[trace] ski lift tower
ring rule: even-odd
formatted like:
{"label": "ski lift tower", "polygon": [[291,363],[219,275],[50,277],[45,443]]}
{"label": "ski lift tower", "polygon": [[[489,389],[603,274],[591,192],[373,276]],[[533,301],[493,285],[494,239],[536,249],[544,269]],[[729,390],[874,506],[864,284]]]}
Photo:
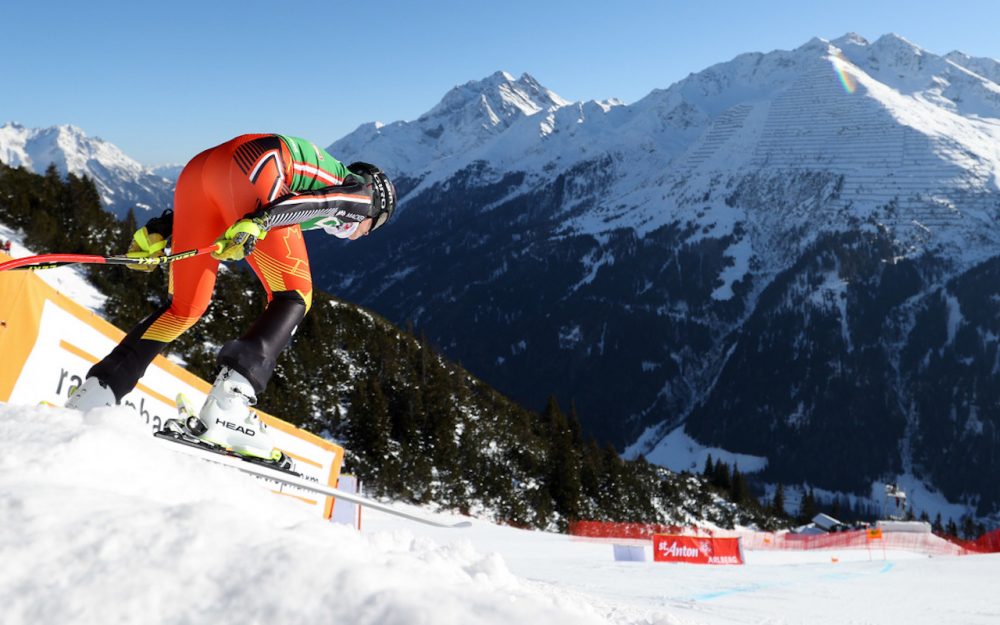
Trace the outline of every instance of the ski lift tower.
{"label": "ski lift tower", "polygon": [[906,493],[895,484],[885,484],[885,497],[883,503],[882,515],[884,519],[895,521],[900,521],[904,519],[906,514]]}

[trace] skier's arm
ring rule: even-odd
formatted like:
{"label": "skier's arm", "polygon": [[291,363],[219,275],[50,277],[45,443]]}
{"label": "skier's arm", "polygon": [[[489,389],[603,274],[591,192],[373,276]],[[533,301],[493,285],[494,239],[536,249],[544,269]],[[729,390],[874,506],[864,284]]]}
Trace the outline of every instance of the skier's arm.
{"label": "skier's arm", "polygon": [[307,230],[321,227],[339,236],[349,236],[352,224],[357,224],[371,218],[371,230],[375,230],[385,223],[394,211],[396,202],[395,188],[383,172],[373,165],[357,161],[348,167],[349,172],[344,178],[342,184],[286,195],[247,215],[243,218],[259,222],[265,230],[296,224]]}
{"label": "skier's arm", "polygon": [[303,229],[322,228],[335,231],[335,235],[345,238],[351,235],[359,223],[372,216],[373,198],[378,192],[358,176],[351,174],[344,184],[284,196],[246,215],[223,233],[215,242],[219,250],[211,255],[215,258],[224,261],[241,260],[252,252],[258,240],[263,240],[271,229],[297,224],[301,224]]}
{"label": "skier's arm", "polygon": [[219,250],[211,255],[217,259],[226,261],[239,260],[251,253],[257,240],[263,239],[270,229],[299,224],[304,229],[323,228],[342,238],[351,238],[357,231],[359,224],[370,218],[369,232],[381,227],[394,212],[396,200],[395,189],[384,173],[373,165],[357,162],[348,167],[351,173],[344,180],[342,184],[286,195],[246,215],[227,230],[216,242]]}
{"label": "skier's arm", "polygon": [[243,218],[261,220],[266,230],[301,223],[303,230],[340,225],[345,222],[357,223],[374,216],[373,207],[373,196],[378,193],[373,186],[364,182],[358,175],[350,174],[342,185],[330,186],[311,191],[306,191],[282,197],[247,215]]}

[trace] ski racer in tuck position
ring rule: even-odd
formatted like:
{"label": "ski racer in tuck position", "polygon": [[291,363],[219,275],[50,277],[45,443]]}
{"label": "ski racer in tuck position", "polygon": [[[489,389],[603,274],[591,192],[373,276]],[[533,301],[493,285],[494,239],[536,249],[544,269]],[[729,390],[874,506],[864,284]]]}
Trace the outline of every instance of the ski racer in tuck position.
{"label": "ski racer in tuck position", "polygon": [[[250,409],[272,375],[278,357],[311,306],[312,292],[311,274],[302,231],[321,228],[339,238],[357,239],[383,226],[395,210],[396,190],[384,173],[371,164],[359,162],[346,166],[312,143],[302,139],[274,134],[243,135],[199,154],[184,167],[176,186],[173,211],[154,219],[136,232],[127,255],[140,258],[163,256],[171,236],[173,249],[192,249],[216,242],[216,252],[169,265],[169,301],[159,310],[137,324],[113,351],[90,369],[84,382],[72,393],[65,406],[81,410],[116,404],[135,387],[152,360],[170,343],[198,321],[210,304],[219,263],[246,259],[266,291],[268,303],[263,313],[241,337],[225,343],[216,357],[221,369],[200,412],[182,422],[187,435],[246,457],[288,463],[274,446],[258,416]],[[155,268],[149,265],[129,265],[142,271]]]}

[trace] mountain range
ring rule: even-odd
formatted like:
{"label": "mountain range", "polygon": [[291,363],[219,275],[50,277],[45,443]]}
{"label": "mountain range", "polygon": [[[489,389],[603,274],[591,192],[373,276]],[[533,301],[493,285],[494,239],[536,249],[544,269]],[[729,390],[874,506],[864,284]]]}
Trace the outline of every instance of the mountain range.
{"label": "mountain range", "polygon": [[338,159],[374,161],[393,176],[402,201],[393,225],[373,237],[345,244],[310,236],[313,271],[320,286],[416,328],[451,357],[511,397],[539,409],[550,394],[575,405],[586,433],[669,466],[679,432],[701,445],[759,459],[753,466],[763,483],[808,484],[824,492],[871,496],[872,484],[911,480],[982,518],[1000,510],[1000,487],[996,483],[1000,394],[993,383],[1000,368],[1000,303],[998,243],[1000,144],[1000,63],[955,52],[935,55],[894,34],[871,42],[851,33],[832,41],[816,38],[793,50],[744,54],[691,75],[630,105],[617,100],[568,102],[530,77],[499,73],[451,89],[435,107],[412,122],[367,123],[327,148]]}
{"label": "mountain range", "polygon": [[89,177],[95,182],[104,207],[121,218],[132,208],[141,219],[143,214],[154,209],[156,213],[172,204],[173,188],[176,175],[169,171],[164,175],[173,176],[170,180],[124,154],[119,148],[99,138],[87,136],[82,129],[68,124],[46,128],[27,128],[17,123],[9,122],[0,127],[0,161],[12,167],[23,167],[35,173],[43,173],[52,164],[63,178],[68,174]]}
{"label": "mountain range", "polygon": [[939,57],[894,34],[871,42],[851,33],[836,40],[813,39],[795,50],[746,54],[713,66],[627,105],[617,101],[566,102],[531,78],[500,73],[453,89],[435,108],[412,122],[365,125],[328,147],[338,158],[375,161],[395,176],[404,199],[398,222],[381,237],[346,247],[323,246],[313,263],[323,285],[399,321],[411,321],[453,357],[514,398],[538,406],[549,392],[576,402],[586,432],[669,465],[677,427],[701,444],[758,457],[759,479],[871,497],[873,484],[912,480],[984,517],[998,510],[996,429],[1000,420],[993,380],[1000,366],[996,271],[1000,118],[1000,63],[955,52]]}

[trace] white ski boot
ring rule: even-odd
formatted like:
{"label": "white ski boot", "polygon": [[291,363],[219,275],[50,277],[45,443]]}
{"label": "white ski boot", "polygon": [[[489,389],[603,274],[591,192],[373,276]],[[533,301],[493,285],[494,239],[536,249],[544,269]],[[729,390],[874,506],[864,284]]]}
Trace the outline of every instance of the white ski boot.
{"label": "white ski boot", "polygon": [[228,449],[240,455],[274,462],[280,464],[288,463],[287,456],[275,448],[264,424],[250,407],[256,403],[255,391],[249,381],[235,370],[225,367],[219,374],[197,418],[188,417],[186,425],[189,431],[202,441]]}
{"label": "white ski boot", "polygon": [[96,377],[88,377],[82,384],[74,389],[66,402],[64,407],[83,411],[99,407],[113,406],[117,404],[117,400],[112,390]]}

